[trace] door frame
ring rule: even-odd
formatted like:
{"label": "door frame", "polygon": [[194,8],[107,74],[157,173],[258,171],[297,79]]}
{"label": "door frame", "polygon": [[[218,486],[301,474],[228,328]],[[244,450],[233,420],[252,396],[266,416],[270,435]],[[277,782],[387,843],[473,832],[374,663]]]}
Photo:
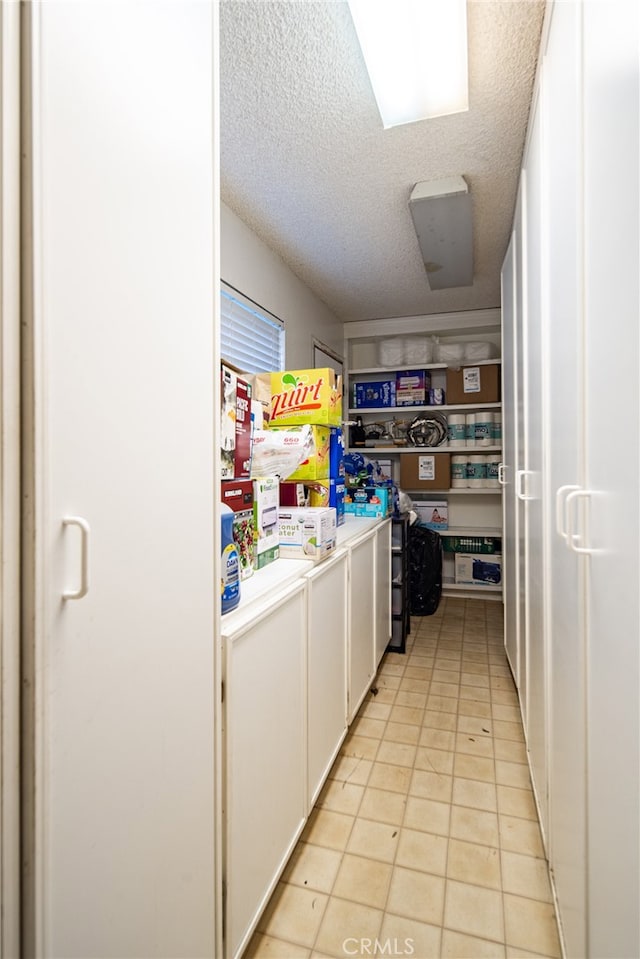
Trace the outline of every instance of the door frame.
{"label": "door frame", "polygon": [[0,791],[0,952],[8,957],[20,955],[20,633],[20,512],[21,502],[20,479],[20,5],[3,3],[0,7],[0,41],[2,45],[2,71],[0,85],[1,146],[0,151],[0,245],[1,254],[0,297],[0,365],[2,380],[0,396],[0,427],[2,434],[0,457],[0,566],[1,570],[0,657],[1,680],[0,693],[0,742],[1,752]]}

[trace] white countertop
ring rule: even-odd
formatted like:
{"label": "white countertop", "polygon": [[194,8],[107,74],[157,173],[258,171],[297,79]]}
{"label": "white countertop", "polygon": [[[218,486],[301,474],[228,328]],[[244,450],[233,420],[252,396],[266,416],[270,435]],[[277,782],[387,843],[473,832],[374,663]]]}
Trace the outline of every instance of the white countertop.
{"label": "white countertop", "polygon": [[364,536],[370,533],[386,521],[386,518],[360,517],[349,515],[343,524],[337,528],[337,550],[332,552],[323,560],[316,562],[304,559],[289,559],[279,558],[262,569],[254,571],[253,575],[241,582],[241,599],[239,605],[232,611],[221,617],[221,632],[224,637],[242,627],[245,620],[262,606],[265,600],[291,585],[316,567]]}

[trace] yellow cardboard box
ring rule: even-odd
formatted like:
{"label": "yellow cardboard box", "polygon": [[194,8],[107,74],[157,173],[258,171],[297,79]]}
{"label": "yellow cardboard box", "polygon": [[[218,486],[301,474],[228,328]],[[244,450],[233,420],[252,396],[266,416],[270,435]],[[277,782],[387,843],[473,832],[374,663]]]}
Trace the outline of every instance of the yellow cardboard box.
{"label": "yellow cardboard box", "polygon": [[[313,439],[313,450],[310,456],[299,465],[293,473],[286,477],[287,481],[294,482],[298,481],[326,479],[329,477],[330,459],[329,453],[330,447],[330,428],[325,426],[310,425]],[[286,432],[287,427],[281,427],[282,432]],[[279,430],[278,426],[270,428]]]}
{"label": "yellow cardboard box", "polygon": [[284,426],[308,424],[330,426],[340,426],[342,421],[342,378],[329,368],[271,372],[271,403],[270,426]]}

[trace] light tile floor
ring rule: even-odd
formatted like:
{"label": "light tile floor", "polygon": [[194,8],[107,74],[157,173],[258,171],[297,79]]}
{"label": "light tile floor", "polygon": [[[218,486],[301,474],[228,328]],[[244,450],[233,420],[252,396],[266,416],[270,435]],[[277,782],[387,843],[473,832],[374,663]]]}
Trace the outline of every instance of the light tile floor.
{"label": "light tile floor", "polygon": [[413,619],[406,654],[386,654],[377,678],[377,695],[367,695],[302,836],[244,956],[259,959],[344,959],[348,956],[412,956],[416,959],[506,959],[560,956],[557,927],[528,769],[517,697],[503,648],[502,604],[478,600],[445,599],[434,616]]}

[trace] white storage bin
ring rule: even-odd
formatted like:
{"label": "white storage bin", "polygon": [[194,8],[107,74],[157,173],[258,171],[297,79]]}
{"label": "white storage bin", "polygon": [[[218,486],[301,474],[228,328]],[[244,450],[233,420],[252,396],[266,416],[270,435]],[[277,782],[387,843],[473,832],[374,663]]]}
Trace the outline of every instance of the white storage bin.
{"label": "white storage bin", "polygon": [[497,349],[493,343],[487,342],[469,342],[464,345],[464,361],[477,362],[483,360],[488,360],[497,356]]}
{"label": "white storage bin", "polygon": [[437,362],[453,366],[458,366],[463,362],[464,358],[465,344],[461,343],[439,343],[437,349]]}
{"label": "white storage bin", "polygon": [[404,339],[399,337],[381,339],[378,344],[378,361],[380,366],[385,367],[396,367],[401,366],[404,362]]}
{"label": "white storage bin", "polygon": [[404,362],[410,366],[414,367],[418,367],[423,364],[430,364],[433,360],[433,347],[431,339],[424,335],[411,335],[404,338]]}

